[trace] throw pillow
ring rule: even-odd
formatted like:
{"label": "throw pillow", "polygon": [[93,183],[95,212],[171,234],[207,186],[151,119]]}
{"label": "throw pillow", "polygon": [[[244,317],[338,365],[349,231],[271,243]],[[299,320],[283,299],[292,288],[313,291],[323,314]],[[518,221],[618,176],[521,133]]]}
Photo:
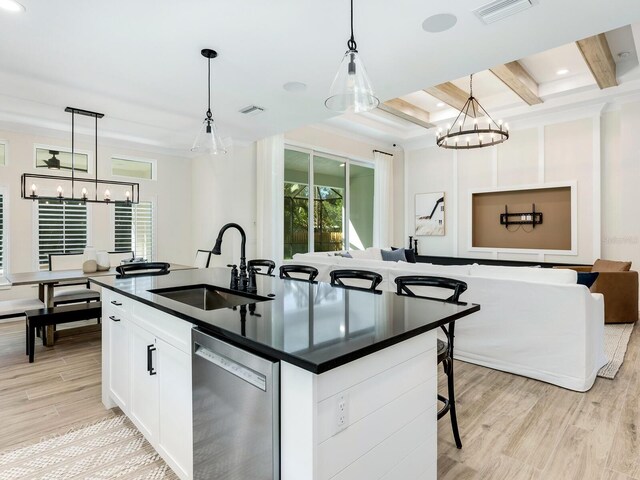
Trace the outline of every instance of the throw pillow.
{"label": "throw pillow", "polygon": [[[404,249],[407,264],[408,263],[416,263],[416,259],[415,252],[411,249]],[[400,249],[397,247],[391,247],[391,250],[394,251]]]}
{"label": "throw pillow", "polygon": [[599,275],[599,272],[577,272],[577,284],[584,285],[590,289],[597,279]]}
{"label": "throw pillow", "polygon": [[405,261],[407,260],[405,254],[405,249],[399,249],[395,250],[381,250],[382,259],[385,261],[393,261],[391,262]]}
{"label": "throw pillow", "polygon": [[598,259],[594,264],[591,270],[593,272],[614,272],[629,271],[631,267],[632,262],[614,261]]}
{"label": "throw pillow", "polygon": [[414,251],[413,250],[405,249],[405,255],[408,263],[412,263],[415,264],[416,262],[416,256]]}
{"label": "throw pillow", "polygon": [[345,258],[353,258],[351,254],[347,251],[345,252],[339,252],[335,254],[335,256],[339,256]]}

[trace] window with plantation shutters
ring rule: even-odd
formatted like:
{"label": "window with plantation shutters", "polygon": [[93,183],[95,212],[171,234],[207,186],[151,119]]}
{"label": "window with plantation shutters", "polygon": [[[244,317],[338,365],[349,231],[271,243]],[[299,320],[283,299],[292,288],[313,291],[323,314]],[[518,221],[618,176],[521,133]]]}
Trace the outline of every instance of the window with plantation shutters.
{"label": "window with plantation shutters", "polygon": [[0,277],[6,276],[5,267],[5,232],[5,227],[4,204],[4,196],[0,191]]}
{"label": "window with plantation shutters", "polygon": [[82,252],[87,244],[87,234],[88,230],[87,219],[87,206],[81,202],[66,201],[61,203],[44,200],[38,200],[38,262],[41,269],[48,269],[48,254],[53,253],[65,253]]}
{"label": "window with plantation shutters", "polygon": [[135,257],[142,257],[150,261],[154,259],[153,210],[153,202],[142,202],[132,205],[127,205],[115,204],[115,223],[114,227],[115,237],[115,251],[121,252],[134,251]]}

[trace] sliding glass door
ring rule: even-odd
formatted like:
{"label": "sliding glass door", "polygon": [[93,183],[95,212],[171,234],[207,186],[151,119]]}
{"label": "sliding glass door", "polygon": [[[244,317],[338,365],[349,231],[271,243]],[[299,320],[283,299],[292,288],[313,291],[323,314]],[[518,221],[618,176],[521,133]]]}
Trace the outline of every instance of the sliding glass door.
{"label": "sliding glass door", "polygon": [[339,251],[347,248],[356,249],[363,249],[372,245],[373,231],[373,185],[374,171],[373,164],[295,147],[287,147],[285,151],[284,194],[284,258],[291,258],[296,253],[319,251]]}

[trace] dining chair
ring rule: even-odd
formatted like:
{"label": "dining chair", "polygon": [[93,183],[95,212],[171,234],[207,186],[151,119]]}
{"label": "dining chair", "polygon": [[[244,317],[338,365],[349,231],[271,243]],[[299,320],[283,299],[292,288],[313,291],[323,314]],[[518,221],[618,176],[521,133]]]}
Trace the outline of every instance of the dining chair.
{"label": "dining chair", "polygon": [[112,252],[108,252],[109,259],[111,267],[115,267],[122,264],[123,261],[130,261],[134,259],[134,251],[120,251],[118,252],[114,251]]}
{"label": "dining chair", "polygon": [[[276,266],[275,262],[271,260],[265,259],[254,259],[247,262],[247,266],[255,268],[257,274],[265,275],[269,276],[273,276],[273,271],[275,270]],[[267,268],[266,274],[260,269],[255,267],[263,267]]]}
{"label": "dining chair", "polygon": [[[279,271],[279,277],[282,279],[290,279],[295,280],[306,281],[312,283],[318,275],[319,272],[317,268],[311,266],[295,264],[288,264],[280,266]],[[301,277],[297,275],[304,275]],[[291,276],[292,273],[295,276]]]}
{"label": "dining chair", "polygon": [[[330,284],[335,287],[339,287],[358,290],[364,290],[374,292],[381,292],[375,289],[383,280],[383,276],[377,273],[365,270],[347,269],[339,269],[330,271]],[[359,280],[369,282],[369,286],[360,286],[361,282],[355,283],[353,281],[358,281]],[[348,283],[344,283],[344,280],[353,280]]]}
{"label": "dining chair", "polygon": [[[54,306],[66,304],[96,301],[100,301],[100,293],[90,289],[89,281],[61,282],[54,287],[54,297],[53,302]],[[49,271],[74,270],[81,270],[84,258],[84,253],[49,253]],[[70,287],[77,287],[84,286],[84,288],[67,288]]]}
{"label": "dining chair", "polygon": [[197,268],[209,268],[211,259],[212,252],[209,250],[197,249],[194,264],[193,266]]}
{"label": "dining chair", "polygon": [[[437,300],[449,303],[459,303],[459,296],[467,290],[467,284],[463,281],[442,277],[414,275],[416,276],[400,276],[395,279],[397,289],[396,293],[400,295]],[[437,341],[437,358],[438,364],[442,363],[444,371],[447,377],[448,398],[438,394],[437,399],[444,404],[438,412],[438,420],[449,412],[453,434],[457,448],[461,450],[462,446],[458,427],[456,411],[454,381],[454,342],[455,320],[447,325],[441,327],[447,339],[446,343],[439,339]],[[427,287],[429,291],[436,289],[452,290],[453,294],[445,298],[440,298],[416,294],[415,289]]]}

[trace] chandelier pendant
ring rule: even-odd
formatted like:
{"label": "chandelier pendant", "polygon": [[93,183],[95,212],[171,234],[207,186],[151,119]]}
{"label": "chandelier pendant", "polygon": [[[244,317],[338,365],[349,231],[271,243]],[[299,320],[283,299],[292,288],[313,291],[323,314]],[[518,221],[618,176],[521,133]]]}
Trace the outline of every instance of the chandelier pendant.
{"label": "chandelier pendant", "polygon": [[[470,96],[454,121],[444,132],[439,128],[436,137],[436,142],[439,147],[447,149],[476,149],[501,144],[509,138],[508,124],[503,124],[502,121],[496,122],[473,95],[473,75],[470,75]],[[484,116],[482,120],[477,119]]]}

